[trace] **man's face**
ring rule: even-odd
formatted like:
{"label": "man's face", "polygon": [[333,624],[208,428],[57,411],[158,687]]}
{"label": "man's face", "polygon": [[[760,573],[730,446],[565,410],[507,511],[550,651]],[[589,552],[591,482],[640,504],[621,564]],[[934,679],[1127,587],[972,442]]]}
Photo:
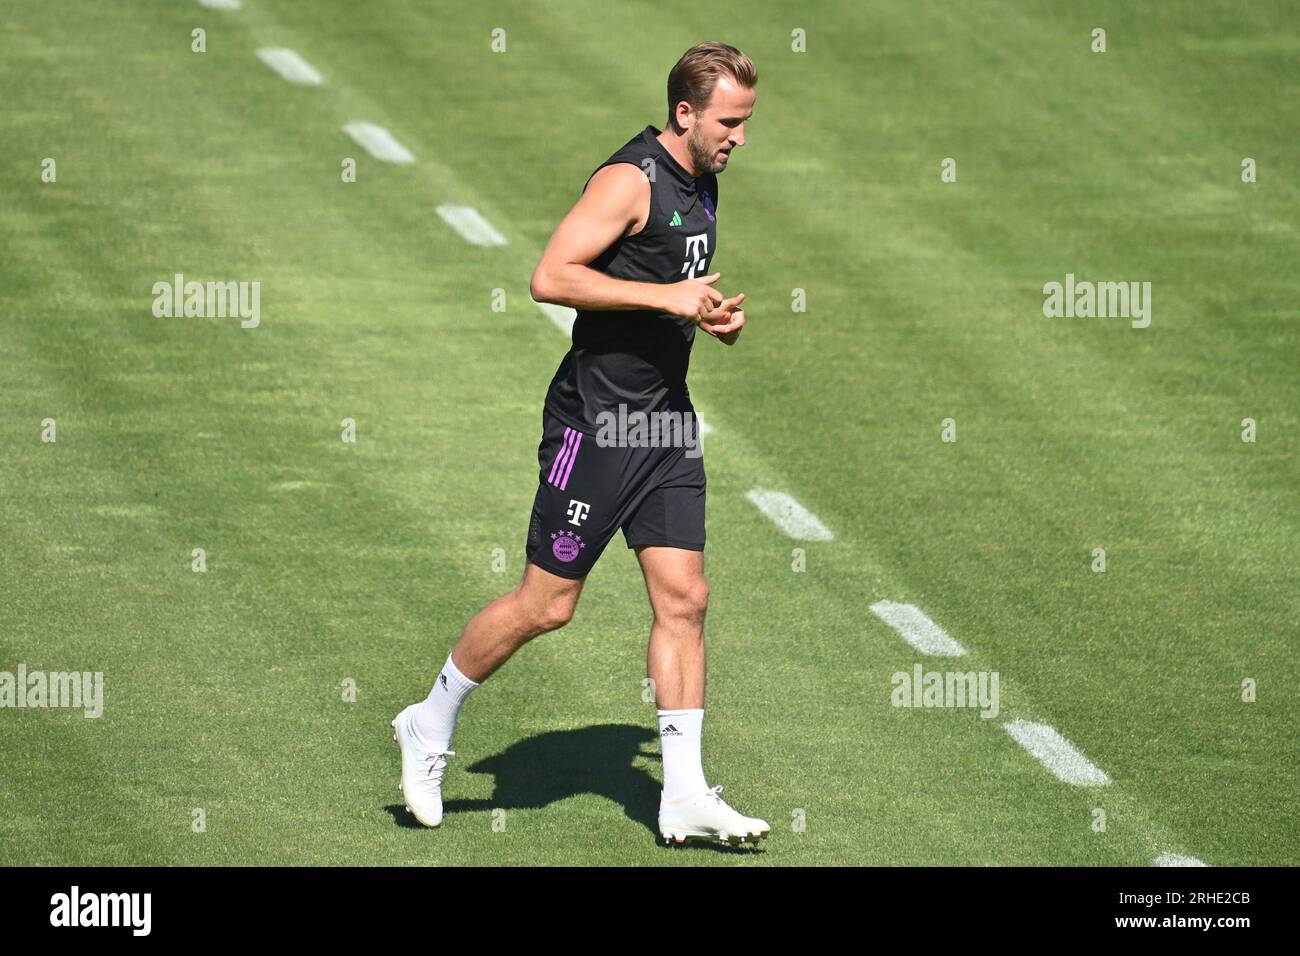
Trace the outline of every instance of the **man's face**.
{"label": "man's face", "polygon": [[752,114],[757,90],[742,88],[724,74],[718,80],[709,103],[702,112],[693,114],[693,122],[688,131],[686,144],[698,175],[721,172],[727,167],[731,150],[744,144],[744,123]]}

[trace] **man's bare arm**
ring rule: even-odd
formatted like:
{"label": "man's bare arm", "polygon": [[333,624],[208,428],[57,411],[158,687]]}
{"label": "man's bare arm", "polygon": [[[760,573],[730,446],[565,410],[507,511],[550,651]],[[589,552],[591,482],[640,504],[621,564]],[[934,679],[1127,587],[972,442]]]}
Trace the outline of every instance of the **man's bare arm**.
{"label": "man's bare arm", "polygon": [[579,309],[602,310],[662,309],[664,285],[616,279],[587,266],[630,229],[649,205],[651,185],[639,168],[628,163],[617,163],[602,168],[594,175],[579,200],[555,230],[532,277],[530,288],[533,299]]}
{"label": "man's bare arm", "polygon": [[721,274],[663,284],[615,279],[587,266],[634,226],[649,209],[651,185],[639,168],[630,164],[616,163],[596,171],[583,195],[554,232],[533,275],[530,288],[534,300],[590,310],[650,310],[685,317],[698,322],[724,298],[712,285]]}

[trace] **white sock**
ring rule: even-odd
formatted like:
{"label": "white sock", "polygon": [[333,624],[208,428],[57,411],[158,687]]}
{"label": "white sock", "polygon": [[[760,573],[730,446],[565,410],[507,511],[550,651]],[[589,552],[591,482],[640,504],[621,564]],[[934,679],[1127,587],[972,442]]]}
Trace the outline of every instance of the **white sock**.
{"label": "white sock", "polygon": [[419,706],[413,716],[413,723],[416,734],[428,749],[441,750],[450,749],[459,710],[470,693],[480,685],[466,678],[454,664],[450,654],[428,697]]}
{"label": "white sock", "polygon": [[690,794],[703,792],[708,789],[702,768],[701,753],[701,741],[703,709],[681,709],[677,710],[658,710],[664,781],[663,800],[670,800]]}

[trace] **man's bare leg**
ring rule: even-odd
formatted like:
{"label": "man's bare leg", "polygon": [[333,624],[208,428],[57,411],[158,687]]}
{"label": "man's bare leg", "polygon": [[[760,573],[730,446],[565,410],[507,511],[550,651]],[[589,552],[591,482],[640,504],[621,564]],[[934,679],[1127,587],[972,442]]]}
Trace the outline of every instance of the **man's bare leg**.
{"label": "man's bare leg", "polygon": [[704,577],[702,552],[666,547],[636,548],[654,613],[646,666],[655,686],[663,764],[664,784],[658,819],[660,834],[670,843],[702,838],[735,844],[766,838],[770,826],[762,819],[742,816],[708,788],[702,769],[701,740],[706,681],[706,656],[703,634],[709,591]]}
{"label": "man's bare leg", "polygon": [[431,749],[449,749],[460,709],[470,694],[527,642],[540,634],[563,627],[572,618],[585,578],[569,579],[551,573],[527,562],[523,579],[519,585],[484,608],[466,625],[458,642],[442,667],[427,698],[412,709],[411,722],[418,737]]}
{"label": "man's bare leg", "polygon": [[644,547],[635,549],[643,571],[654,616],[647,655],[647,674],[654,682],[657,706],[664,710],[703,709],[706,683],[706,656],[703,633],[708,597],[708,586],[704,577],[702,552],[666,547]]}
{"label": "man's bare leg", "polygon": [[480,684],[504,664],[520,647],[538,635],[564,626],[571,619],[586,577],[571,580],[549,573],[531,562],[526,564],[524,578],[517,587],[482,609],[465,627],[451,655],[454,664],[470,680]]}
{"label": "man's bare leg", "polygon": [[562,627],[571,619],[585,578],[566,579],[527,562],[522,583],[484,608],[467,624],[426,699],[402,710],[392,722],[393,737],[401,753],[401,789],[408,809],[424,826],[439,827],[443,816],[441,785],[445,771],[459,710],[469,694],[529,640],[542,633]]}
{"label": "man's bare leg", "polygon": [[709,591],[704,577],[702,552],[666,547],[636,548],[654,615],[647,655],[647,671],[654,683],[663,756],[664,796],[667,800],[707,790],[701,759],[701,740],[706,678],[706,658],[703,633]]}

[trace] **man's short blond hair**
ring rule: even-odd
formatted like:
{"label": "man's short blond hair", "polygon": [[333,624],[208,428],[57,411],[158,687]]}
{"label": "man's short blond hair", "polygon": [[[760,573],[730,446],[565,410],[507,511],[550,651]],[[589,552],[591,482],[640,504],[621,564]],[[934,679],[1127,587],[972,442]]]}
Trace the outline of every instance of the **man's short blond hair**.
{"label": "man's short blond hair", "polygon": [[667,84],[669,124],[675,128],[676,105],[685,100],[695,112],[702,112],[709,102],[720,76],[726,75],[740,87],[753,90],[758,80],[758,72],[752,61],[737,48],[720,42],[705,42],[692,47],[680,58],[670,72]]}

